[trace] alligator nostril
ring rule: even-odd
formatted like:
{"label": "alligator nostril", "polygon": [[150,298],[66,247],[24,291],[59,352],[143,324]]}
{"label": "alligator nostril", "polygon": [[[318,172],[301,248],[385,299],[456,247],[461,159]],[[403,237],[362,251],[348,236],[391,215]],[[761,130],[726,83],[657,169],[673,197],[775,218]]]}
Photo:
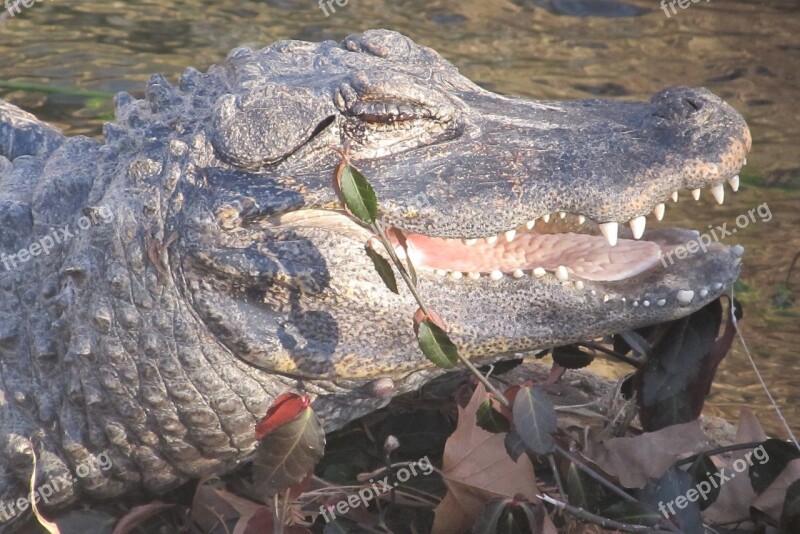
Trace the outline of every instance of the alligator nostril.
{"label": "alligator nostril", "polygon": [[690,105],[695,111],[699,110],[702,106],[698,103],[688,98],[684,98],[684,101]]}

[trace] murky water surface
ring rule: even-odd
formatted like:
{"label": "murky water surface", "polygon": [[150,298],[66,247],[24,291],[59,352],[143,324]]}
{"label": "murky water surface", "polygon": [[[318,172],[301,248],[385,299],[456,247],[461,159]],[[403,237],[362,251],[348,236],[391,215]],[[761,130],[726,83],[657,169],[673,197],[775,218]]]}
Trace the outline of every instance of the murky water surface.
{"label": "murky water surface", "polygon": [[[793,294],[785,288],[791,259],[800,252],[800,161],[800,4],[795,0],[713,0],[692,4],[667,18],[656,0],[630,0],[626,5],[610,0],[401,0],[395,1],[349,0],[326,17],[315,0],[129,2],[106,0],[44,0],[0,25],[0,81],[24,82],[139,94],[150,73],[161,72],[175,80],[187,65],[202,69],[222,59],[234,46],[260,47],[279,39],[334,40],[365,29],[381,27],[398,30],[435,49],[456,64],[466,76],[495,91],[543,99],[586,98],[596,96],[642,99],[668,85],[706,86],[742,112],[751,126],[755,144],[743,176],[742,190],[718,207],[707,193],[697,204],[686,193],[677,205],[668,205],[667,224],[706,229],[707,225],[734,224],[736,216],[766,202],[773,218],[751,224],[728,239],[746,246],[745,264],[737,295],[744,304],[746,318],[742,325],[747,345],[796,432],[800,430],[800,264],[789,282]],[[710,402],[711,411],[734,419],[745,405],[758,411],[768,430],[784,436],[739,342],[721,368]],[[108,105],[83,98],[0,89],[1,96],[62,127],[69,134],[98,135],[109,113]]]}

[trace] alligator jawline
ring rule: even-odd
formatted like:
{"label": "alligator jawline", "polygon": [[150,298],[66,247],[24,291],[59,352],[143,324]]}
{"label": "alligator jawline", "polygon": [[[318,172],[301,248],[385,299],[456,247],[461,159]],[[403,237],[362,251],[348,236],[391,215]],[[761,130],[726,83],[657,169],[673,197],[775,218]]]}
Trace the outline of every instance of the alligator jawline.
{"label": "alligator jawline", "polygon": [[[464,277],[475,280],[484,275],[496,281],[506,276],[517,278],[532,276],[539,278],[551,272],[562,282],[572,277],[589,281],[619,281],[633,277],[657,265],[663,256],[675,248],[675,243],[644,240],[645,218],[641,216],[631,221],[632,239],[617,239],[617,223],[599,225],[601,235],[588,235],[585,216],[558,212],[490,237],[465,239],[449,239],[408,232],[395,227],[388,233],[397,253],[402,259],[408,254],[415,266],[458,280]],[[721,205],[721,183],[711,188],[713,195]],[[659,204],[654,211],[659,221],[664,217],[664,204]],[[738,190],[739,176],[729,179],[732,190]],[[406,246],[401,246],[394,235],[397,231],[402,233]],[[566,221],[567,231],[559,230],[558,222]],[[699,189],[692,191],[693,198],[699,199]],[[686,230],[673,229],[677,234]],[[677,202],[677,192],[671,196]]]}

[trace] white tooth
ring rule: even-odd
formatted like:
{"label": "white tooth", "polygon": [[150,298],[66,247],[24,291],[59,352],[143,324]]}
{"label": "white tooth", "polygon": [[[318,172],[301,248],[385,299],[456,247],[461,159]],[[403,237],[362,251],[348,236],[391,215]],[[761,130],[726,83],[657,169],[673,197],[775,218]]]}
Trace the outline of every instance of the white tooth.
{"label": "white tooth", "polygon": [[596,296],[597,293],[596,290],[593,289],[590,291],[591,295]]}
{"label": "white tooth", "polygon": [[610,300],[610,296],[608,294],[604,294],[603,298],[603,302],[608,302]]}
{"label": "white tooth", "polygon": [[699,291],[699,295],[701,298],[705,298],[708,294],[708,290],[704,288]]}
{"label": "white tooth", "polygon": [[639,302],[638,301],[634,301],[633,304],[634,307],[638,307],[639,306]]}
{"label": "white tooth", "polygon": [[579,280],[577,280],[574,285],[577,290],[583,290],[585,286],[583,281]]}
{"label": "white tooth", "polygon": [[734,245],[731,249],[734,254],[738,257],[742,256],[744,252],[744,248],[742,245],[736,244],[738,245]]}
{"label": "white tooth", "polygon": [[712,285],[712,290],[713,288],[716,292],[717,291],[722,288],[723,284],[718,282],[717,282]]}
{"label": "white tooth", "polygon": [[656,303],[660,308],[666,304],[666,299],[659,299]]}
{"label": "white tooth", "polygon": [[740,180],[739,175],[737,175],[732,178],[728,180],[728,182],[733,191],[736,192],[739,190]]}
{"label": "white tooth", "polygon": [[478,280],[480,277],[480,273],[476,272],[469,272],[467,275],[467,277],[471,280]]}
{"label": "white tooth", "polygon": [[692,300],[694,296],[694,291],[690,290],[679,290],[676,295],[678,302],[683,305],[688,305]]}
{"label": "white tooth", "polygon": [[710,190],[717,203],[721,205],[724,201],[724,188],[722,184],[715,185]]}
{"label": "white tooth", "polygon": [[645,230],[646,224],[646,220],[645,216],[640,216],[630,221],[629,222],[634,238],[638,240],[641,238]]}
{"label": "white tooth", "polygon": [[542,219],[545,223],[549,223],[550,219],[550,214],[547,214],[543,216]]}
{"label": "white tooth", "polygon": [[494,236],[486,238],[486,242],[491,245],[495,244],[497,242],[498,238],[497,236]]}
{"label": "white tooth", "polygon": [[579,224],[583,224],[586,220],[585,216],[581,215],[579,215],[578,218],[578,222]]}
{"label": "white tooth", "polygon": [[547,273],[545,269],[541,267],[536,267],[538,268],[533,269],[532,273],[536,278],[540,278],[544,277]]}
{"label": "white tooth", "polygon": [[674,191],[671,195],[673,202],[678,202],[678,191]]}
{"label": "white tooth", "polygon": [[700,197],[701,189],[698,188],[691,191],[692,196],[694,199],[694,200],[698,201]]}
{"label": "white tooth", "polygon": [[649,307],[650,305],[650,301],[648,300],[644,300],[642,303],[644,307]]}
{"label": "white tooth", "polygon": [[529,230],[533,229],[534,225],[535,225],[536,219],[532,219],[534,220],[527,221],[525,224],[526,228]]}
{"label": "white tooth", "polygon": [[599,227],[602,233],[605,237],[610,246],[615,246],[617,242],[618,232],[618,222],[599,223]]}
{"label": "white tooth", "polygon": [[491,280],[499,280],[503,277],[503,273],[499,270],[495,270],[491,272],[489,276]]}
{"label": "white tooth", "polygon": [[524,272],[523,271],[519,269],[515,269],[512,273],[512,276],[515,278],[521,278],[524,274]]}
{"label": "white tooth", "polygon": [[448,271],[441,269],[437,269],[436,272],[436,274],[443,277],[447,275],[448,273]]}
{"label": "white tooth", "polygon": [[472,246],[476,244],[478,240],[476,238],[473,238],[469,239],[462,239],[462,243],[467,246]]}
{"label": "white tooth", "polygon": [[624,303],[628,300],[624,297],[623,297],[620,299],[622,303]]}
{"label": "white tooth", "polygon": [[558,267],[555,271],[555,275],[557,279],[561,281],[565,281],[569,279],[569,274],[565,267],[563,265]]}
{"label": "white tooth", "polygon": [[402,246],[395,248],[395,253],[400,260],[406,260],[407,256],[405,250]]}
{"label": "white tooth", "polygon": [[512,242],[516,235],[516,230],[509,230],[504,233],[505,238],[507,242]]}
{"label": "white tooth", "polygon": [[559,213],[558,211],[559,218],[564,219],[566,216],[566,212],[560,211]]}
{"label": "white tooth", "polygon": [[463,275],[463,273],[459,271],[453,271],[449,273],[449,275],[450,277],[455,280],[458,280],[462,279]]}
{"label": "white tooth", "polygon": [[653,212],[657,220],[659,221],[663,220],[663,219],[665,212],[665,205],[664,203],[660,203],[654,208]]}

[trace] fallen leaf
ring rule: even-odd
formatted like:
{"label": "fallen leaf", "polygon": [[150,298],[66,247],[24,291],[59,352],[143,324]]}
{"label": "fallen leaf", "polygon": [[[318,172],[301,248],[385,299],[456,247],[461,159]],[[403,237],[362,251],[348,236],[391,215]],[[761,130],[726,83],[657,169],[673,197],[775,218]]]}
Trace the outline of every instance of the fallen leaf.
{"label": "fallen leaf", "polygon": [[[749,521],[749,507],[757,499],[749,478],[745,472],[721,485],[719,495],[715,502],[702,513],[703,521],[708,524],[734,523],[744,521],[751,525]],[[734,443],[743,443],[764,441],[767,437],[757,419],[750,410],[742,409]],[[711,457],[716,466],[726,470],[725,474],[729,474],[733,471],[732,464],[738,459],[744,459],[749,450],[733,451],[726,459],[719,456]]]}
{"label": "fallen leaf", "polygon": [[708,439],[702,430],[699,419],[688,423],[673,425],[654,432],[649,432],[633,437],[616,437],[604,441],[596,439],[597,433],[591,431],[583,455],[596,464],[606,473],[619,479],[621,486],[628,488],[643,488],[649,478],[659,479],[681,456],[697,453],[707,445]]}
{"label": "fallen leaf", "polygon": [[479,406],[488,396],[483,385],[479,384],[466,408],[458,408],[459,415],[456,429],[446,443],[443,458],[442,475],[449,492],[435,510],[434,533],[461,532],[475,524],[485,504],[491,500],[521,494],[531,502],[538,503],[536,481],[532,463],[527,455],[521,455],[515,463],[508,455],[504,446],[505,434],[493,434],[478,427],[476,423],[476,413]]}
{"label": "fallen leaf", "polygon": [[767,515],[777,522],[780,520],[783,506],[789,486],[796,481],[800,480],[800,458],[790,462],[779,475],[756,499],[751,506],[759,510]]}

